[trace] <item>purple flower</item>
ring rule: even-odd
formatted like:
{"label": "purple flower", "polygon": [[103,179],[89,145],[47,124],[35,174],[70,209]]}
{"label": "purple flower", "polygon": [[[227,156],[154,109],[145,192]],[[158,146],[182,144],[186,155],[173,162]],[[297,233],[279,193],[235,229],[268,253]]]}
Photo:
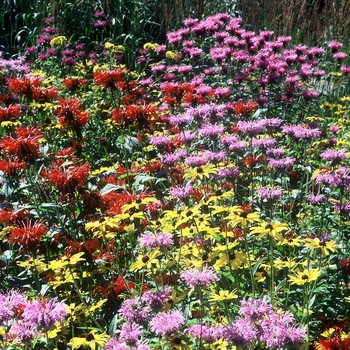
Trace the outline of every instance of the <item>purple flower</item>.
{"label": "purple flower", "polygon": [[306,90],[308,91],[304,91],[303,90],[302,95],[306,101],[309,101],[314,99],[318,97],[318,95],[319,95],[317,91],[313,90]]}
{"label": "purple flower", "polygon": [[282,148],[270,148],[272,149],[267,149],[266,151],[266,155],[269,157],[278,158],[283,156],[284,154],[284,149]]}
{"label": "purple flower", "polygon": [[192,71],[193,67],[190,65],[183,65],[185,66],[180,66],[178,69],[178,73],[181,73],[186,74]]}
{"label": "purple flower", "polygon": [[339,62],[344,60],[347,56],[348,55],[342,52],[338,52],[334,54],[333,57],[333,58]]}
{"label": "purple flower", "polygon": [[307,202],[312,205],[317,205],[326,200],[326,197],[324,195],[320,194],[312,194],[307,197]]}
{"label": "purple flower", "polygon": [[283,194],[283,189],[279,188],[265,188],[263,187],[258,190],[258,196],[263,199],[271,200],[275,200],[281,198]]}
{"label": "purple flower", "polygon": [[165,290],[151,291],[147,291],[142,295],[142,299],[149,308],[154,311],[158,311],[162,309],[162,307],[166,304],[170,297],[172,293],[172,289],[169,289]]}
{"label": "purple flower", "polygon": [[343,160],[347,158],[346,151],[344,150],[338,150],[328,149],[323,152],[320,155],[323,160],[330,161],[333,163],[331,164],[338,163],[342,160]]}
{"label": "purple flower", "polygon": [[343,74],[347,76],[348,75],[350,75],[350,66],[341,66],[341,67],[340,69]]}
{"label": "purple flower", "polygon": [[253,138],[252,141],[252,146],[260,149],[264,149],[273,147],[275,145],[276,141],[274,138],[260,138],[262,139]]}
{"label": "purple flower", "polygon": [[171,140],[169,135],[154,135],[151,137],[150,144],[159,148],[162,148],[170,144]]}
{"label": "purple flower", "polygon": [[179,331],[181,327],[185,322],[185,319],[181,312],[177,310],[171,310],[173,311],[163,312],[155,315],[150,321],[150,326],[152,331],[158,335],[165,337],[171,336],[173,334]]}
{"label": "purple flower", "polygon": [[237,124],[238,129],[243,133],[245,133],[251,135],[256,135],[262,133],[266,125],[265,121],[259,120],[257,121],[239,121]]}
{"label": "purple flower", "polygon": [[237,168],[233,167],[231,168],[227,168],[219,169],[218,172],[217,177],[221,179],[224,179],[231,180],[236,178],[239,177],[240,173],[240,170]]}
{"label": "purple flower", "polygon": [[0,324],[4,324],[3,323],[12,319],[15,318],[15,314],[18,309],[23,309],[26,303],[26,299],[22,294],[15,291],[14,291],[8,294],[0,294]]}
{"label": "purple flower", "polygon": [[181,199],[185,199],[187,198],[194,193],[194,191],[192,185],[189,183],[188,183],[184,186],[176,186],[170,189],[170,195],[175,198]]}
{"label": "purple flower", "polygon": [[199,270],[196,266],[195,268],[191,270],[187,270],[183,271],[180,275],[183,280],[185,281],[186,285],[192,288],[209,288],[212,282],[218,280],[218,277],[214,270],[210,268],[206,267],[205,267],[201,270]]}
{"label": "purple flower", "polygon": [[332,41],[328,43],[328,48],[331,49],[332,53],[335,53],[342,49],[343,45],[343,44],[337,41]]}
{"label": "purple flower", "polygon": [[215,342],[216,341],[220,338],[222,337],[222,327],[218,326],[219,327],[214,327],[208,324],[193,324],[192,326],[186,329],[186,333],[192,337],[199,338],[200,338],[206,342],[211,343]]}
{"label": "purple flower", "polygon": [[29,344],[33,341],[34,337],[38,334],[35,328],[35,324],[33,324],[30,322],[17,322],[17,321],[12,324],[10,329],[7,335],[7,341],[11,341],[17,339],[15,340],[21,343],[28,344]]}
{"label": "purple flower", "polygon": [[124,342],[127,346],[131,347],[135,347],[138,343],[140,337],[143,333],[143,329],[139,324],[135,323],[125,323],[121,326],[121,330],[117,331],[118,334],[119,332],[119,341],[120,341]]}
{"label": "purple flower", "polygon": [[173,240],[172,236],[174,236],[170,233],[164,233],[160,231],[153,233],[149,231],[145,231],[140,237],[140,243],[141,247],[148,248],[170,248],[173,244]]}
{"label": "purple flower", "polygon": [[24,320],[32,324],[36,327],[40,329],[42,328],[46,330],[53,328],[56,322],[62,321],[67,316],[67,312],[65,304],[58,301],[54,299],[48,300],[36,300],[31,303],[26,304],[22,315]]}
{"label": "purple flower", "polygon": [[345,213],[350,213],[350,202],[345,202],[341,203],[335,203],[334,205],[334,209],[337,211]]}
{"label": "purple flower", "polygon": [[292,167],[294,165],[295,161],[295,159],[291,157],[287,157],[285,158],[277,159],[269,158],[268,161],[268,165],[275,168],[279,169],[283,169]]}
{"label": "purple flower", "polygon": [[93,22],[95,23],[93,24],[95,28],[99,28],[104,27],[107,25],[107,21],[95,21],[97,22]]}
{"label": "purple flower", "polygon": [[213,138],[217,137],[223,133],[224,131],[224,127],[221,125],[206,125],[198,130],[199,135],[206,137],[210,137]]}
{"label": "purple flower", "polygon": [[149,310],[143,306],[138,297],[134,297],[136,298],[131,298],[124,301],[118,312],[127,322],[134,322],[140,324],[141,324],[146,320],[148,319],[149,315]]}

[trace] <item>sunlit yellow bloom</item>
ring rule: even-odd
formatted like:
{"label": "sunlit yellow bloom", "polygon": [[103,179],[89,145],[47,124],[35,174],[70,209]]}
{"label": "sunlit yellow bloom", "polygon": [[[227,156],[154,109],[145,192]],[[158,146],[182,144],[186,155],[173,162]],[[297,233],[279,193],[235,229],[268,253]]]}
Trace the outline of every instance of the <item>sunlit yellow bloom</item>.
{"label": "sunlit yellow bloom", "polygon": [[51,39],[50,44],[52,46],[62,45],[66,40],[67,42],[67,38],[64,36],[58,36]]}
{"label": "sunlit yellow bloom", "polygon": [[259,214],[258,212],[248,213],[244,211],[239,207],[235,207],[230,211],[233,213],[224,218],[230,221],[227,222],[231,225],[232,228],[237,226],[239,225],[243,228],[247,227],[248,223],[259,222],[260,220]]}
{"label": "sunlit yellow bloom", "polygon": [[166,58],[171,59],[175,61],[178,61],[179,57],[180,56],[176,53],[172,51],[166,51]]}
{"label": "sunlit yellow bloom", "polygon": [[136,200],[129,204],[126,204],[122,206],[122,209],[123,213],[124,213],[129,210],[135,208],[133,209],[139,210],[143,210],[145,206],[146,205],[150,203],[158,201],[156,197],[147,197],[140,200]]}
{"label": "sunlit yellow bloom", "polygon": [[207,164],[205,165],[200,166],[193,168],[188,168],[184,173],[183,178],[186,179],[190,179],[193,181],[196,179],[204,180],[202,179],[205,178],[209,179],[210,176],[213,175],[217,174],[218,169],[215,165],[211,164]]}
{"label": "sunlit yellow bloom", "polygon": [[234,250],[227,252],[223,252],[219,255],[219,259],[215,262],[214,266],[215,270],[226,266],[230,269],[232,270],[236,270],[244,267],[247,261],[247,254],[243,252]]}
{"label": "sunlit yellow bloom", "polygon": [[287,259],[287,258],[285,259],[274,259],[274,267],[277,269],[282,269],[286,268],[290,269],[294,267],[297,263],[292,259]]}
{"label": "sunlit yellow bloom", "polygon": [[108,42],[106,42],[104,46],[107,49],[116,53],[117,53],[121,54],[125,52],[125,49],[123,45],[116,45],[112,43]]}
{"label": "sunlit yellow bloom", "polygon": [[[226,340],[220,339],[216,341],[215,342],[210,344],[210,349],[213,350],[227,350],[229,345],[229,344]],[[230,345],[229,349],[234,350],[238,349],[235,347],[237,346]]]}
{"label": "sunlit yellow bloom", "polygon": [[258,282],[264,282],[266,279],[266,275],[264,273],[260,272],[256,272],[254,276],[254,279]]}
{"label": "sunlit yellow bloom", "polygon": [[143,47],[143,48],[148,50],[148,49],[153,51],[156,48],[160,46],[160,45],[156,43],[152,43],[148,42],[144,44]]}
{"label": "sunlit yellow bloom", "polygon": [[300,235],[295,237],[291,238],[283,238],[283,240],[278,242],[279,245],[282,245],[290,247],[300,247],[301,244],[303,240]]}
{"label": "sunlit yellow bloom", "polygon": [[0,123],[1,127],[14,126],[22,126],[22,123],[18,121],[4,121]]}
{"label": "sunlit yellow bloom", "polygon": [[331,240],[326,242],[321,242],[319,238],[313,238],[315,239],[307,238],[305,240],[305,247],[306,247],[313,250],[320,250],[322,255],[322,257],[326,257],[330,252],[334,252],[333,253],[337,251],[336,248],[337,245],[335,241]]}
{"label": "sunlit yellow bloom", "polygon": [[89,334],[87,334],[84,338],[76,337],[71,338],[71,339],[67,345],[71,347],[73,349],[71,350],[78,349],[81,347],[89,348],[92,350],[96,350],[98,346],[104,346],[107,341],[108,341],[110,337],[104,332],[100,334],[96,333],[99,331],[95,330],[91,330]]}
{"label": "sunlit yellow bloom", "polygon": [[158,249],[154,249],[156,250],[153,250],[149,253],[145,255],[140,255],[137,260],[137,262],[133,263],[130,267],[130,271],[136,271],[140,270],[144,268],[150,269],[152,268],[159,267],[159,262],[158,258],[161,254],[160,250]]}
{"label": "sunlit yellow bloom", "polygon": [[158,349],[156,350],[166,349],[164,348],[171,350],[191,350],[191,349],[185,342],[185,341],[176,335],[175,335],[165,338],[161,341],[162,345],[163,346],[154,348],[155,350]]}
{"label": "sunlit yellow bloom", "polygon": [[288,230],[288,225],[284,223],[272,222],[267,223],[266,221],[262,222],[260,226],[251,227],[250,229],[250,233],[253,234],[257,234],[259,239],[260,238],[265,236],[269,236],[273,238],[277,238],[279,241],[283,241],[283,238],[280,233],[284,231]]}
{"label": "sunlit yellow bloom", "polygon": [[321,333],[320,335],[325,338],[332,337],[332,336],[335,332],[335,329],[333,328],[331,328]]}
{"label": "sunlit yellow bloom", "polygon": [[321,273],[320,269],[316,268],[314,269],[310,268],[312,269],[305,269],[302,271],[295,272],[294,275],[289,275],[289,280],[292,284],[303,285],[304,285],[313,281],[317,280]]}
{"label": "sunlit yellow bloom", "polygon": [[218,294],[211,290],[209,301],[215,302],[216,301],[225,301],[232,300],[238,298],[238,295],[236,294],[237,290],[235,288],[233,291],[223,290],[219,290],[219,292]]}

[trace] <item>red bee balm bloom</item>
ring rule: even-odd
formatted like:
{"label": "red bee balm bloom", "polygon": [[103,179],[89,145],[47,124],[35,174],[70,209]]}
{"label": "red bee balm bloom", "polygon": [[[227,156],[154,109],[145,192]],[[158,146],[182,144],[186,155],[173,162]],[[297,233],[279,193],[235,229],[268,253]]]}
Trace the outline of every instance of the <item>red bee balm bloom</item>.
{"label": "red bee balm bloom", "polygon": [[33,127],[17,127],[16,129],[17,137],[5,136],[3,140],[0,143],[0,149],[7,153],[11,156],[17,156],[23,159],[23,160],[34,161],[35,158],[41,158],[39,141],[44,139],[44,137],[40,130]]}
{"label": "red bee balm bloom", "polygon": [[22,226],[14,228],[9,237],[9,242],[13,244],[21,244],[24,250],[30,250],[40,246],[40,240],[48,231],[46,226],[42,222],[38,221],[34,222],[27,220],[26,222],[22,222]]}
{"label": "red bee balm bloom", "polygon": [[81,106],[78,98],[64,99],[59,99],[60,107],[56,110],[56,114],[59,116],[58,119],[61,125],[68,128],[73,130],[80,139],[82,137],[81,130],[84,125],[88,122],[89,117],[88,112],[83,110]]}
{"label": "red bee balm bloom", "polygon": [[83,186],[86,180],[89,175],[90,171],[88,163],[86,163],[80,166],[72,166],[66,169],[59,167],[55,167],[49,171],[46,175],[49,183],[53,185],[63,194],[67,194],[74,193],[78,188]]}
{"label": "red bee balm bloom", "polygon": [[111,89],[112,90],[116,90],[117,88],[117,84],[120,82],[124,81],[125,74],[125,70],[121,69],[117,69],[115,70],[104,72],[96,72],[94,75],[94,81],[100,86]]}

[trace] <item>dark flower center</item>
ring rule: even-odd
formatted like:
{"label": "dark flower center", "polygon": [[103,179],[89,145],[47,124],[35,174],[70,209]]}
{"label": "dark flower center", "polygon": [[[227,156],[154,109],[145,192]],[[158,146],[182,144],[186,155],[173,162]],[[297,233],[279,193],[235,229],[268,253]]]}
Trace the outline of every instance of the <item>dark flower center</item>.
{"label": "dark flower center", "polygon": [[151,259],[146,255],[147,256],[143,256],[142,258],[142,262],[145,264]]}
{"label": "dark flower center", "polygon": [[86,338],[87,341],[93,341],[94,339],[94,338],[93,334],[89,333],[90,334],[87,334],[85,338]]}
{"label": "dark flower center", "polygon": [[265,227],[266,230],[272,230],[273,228],[274,227],[270,224],[267,224]]}
{"label": "dark flower center", "polygon": [[303,280],[307,280],[310,278],[308,276],[304,274],[302,277]]}
{"label": "dark flower center", "polygon": [[204,172],[202,168],[203,167],[197,167],[196,170],[198,174],[202,174]]}
{"label": "dark flower center", "polygon": [[179,345],[181,344],[181,339],[177,337],[173,339],[174,344]]}

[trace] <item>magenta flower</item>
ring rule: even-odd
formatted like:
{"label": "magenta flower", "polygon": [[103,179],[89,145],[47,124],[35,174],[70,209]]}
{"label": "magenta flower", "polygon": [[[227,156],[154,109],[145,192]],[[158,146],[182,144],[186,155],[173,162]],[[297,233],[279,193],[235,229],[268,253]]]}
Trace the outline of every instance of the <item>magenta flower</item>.
{"label": "magenta flower", "polygon": [[157,314],[151,319],[150,324],[151,330],[158,335],[166,337],[170,336],[180,330],[181,326],[185,323],[185,319],[181,312],[177,310],[171,310],[173,311],[164,312]]}
{"label": "magenta flower", "polygon": [[151,248],[170,248],[173,244],[173,240],[172,236],[174,236],[170,233],[164,233],[160,231],[155,233],[149,232],[151,231],[147,231],[140,235],[140,243],[141,247],[153,249]]}
{"label": "magenta flower", "polygon": [[180,275],[181,278],[185,281],[186,285],[192,288],[209,288],[212,283],[213,282],[219,279],[216,273],[213,269],[206,267],[205,267],[201,270],[199,270],[196,266],[194,269],[190,270],[183,271]]}
{"label": "magenta flower", "polygon": [[347,158],[346,151],[344,150],[338,150],[328,149],[323,152],[320,155],[323,160],[330,161],[333,163],[337,163]]}
{"label": "magenta flower", "polygon": [[65,304],[58,301],[54,299],[48,300],[36,300],[31,303],[28,303],[25,308],[22,315],[25,321],[31,323],[35,327],[39,329],[43,329],[48,330],[54,327],[55,323],[63,320],[67,316],[67,312]]}

